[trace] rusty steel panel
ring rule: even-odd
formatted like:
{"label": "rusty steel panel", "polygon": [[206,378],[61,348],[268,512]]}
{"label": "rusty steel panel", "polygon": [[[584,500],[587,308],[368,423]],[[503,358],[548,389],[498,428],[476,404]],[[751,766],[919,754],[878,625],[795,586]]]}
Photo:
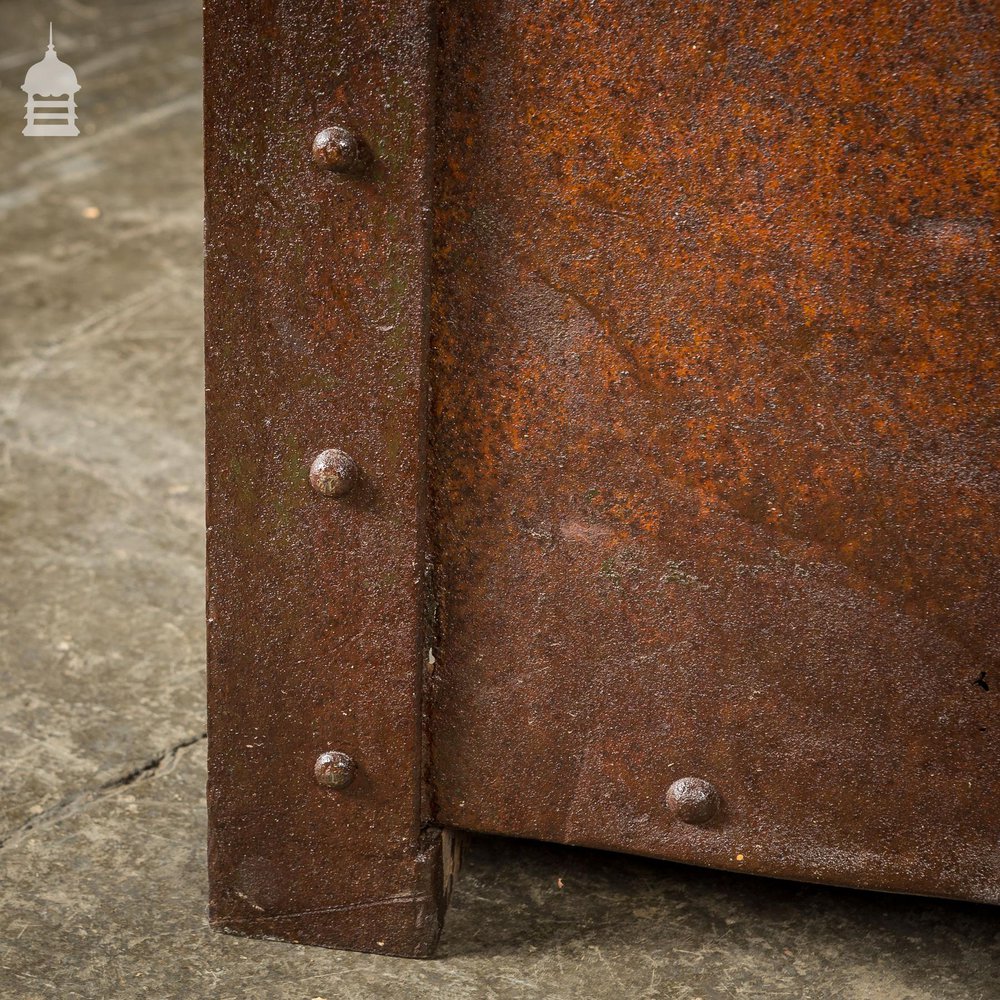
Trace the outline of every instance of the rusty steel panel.
{"label": "rusty steel panel", "polygon": [[438,621],[430,725],[434,817],[440,824],[636,852],[758,874],[997,902],[1000,897],[998,746],[998,422],[996,260],[997,27],[995,10],[973,2],[666,3],[484,0],[440,5],[436,130],[431,465]]}
{"label": "rusty steel panel", "polygon": [[209,637],[209,778],[211,913],[214,924],[239,933],[408,955],[428,954],[439,932],[450,854],[440,832],[425,826],[422,802],[421,668],[426,652],[425,402],[429,242],[430,13],[425,0],[371,0],[356,5],[324,0],[251,4],[210,0],[206,8],[207,346]]}

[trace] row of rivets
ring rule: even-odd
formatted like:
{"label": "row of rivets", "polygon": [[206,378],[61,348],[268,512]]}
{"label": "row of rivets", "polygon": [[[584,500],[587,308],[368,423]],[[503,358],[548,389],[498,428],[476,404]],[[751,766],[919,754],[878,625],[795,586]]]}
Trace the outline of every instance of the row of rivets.
{"label": "row of rivets", "polygon": [[[339,126],[322,129],[315,137],[312,147],[312,159],[317,166],[341,174],[359,174],[367,170],[371,162],[370,152],[365,142],[349,130]],[[319,494],[329,497],[344,497],[354,489],[361,475],[356,462],[342,450],[331,448],[323,451],[314,458],[309,471],[310,486]],[[343,790],[353,781],[356,771],[355,761],[347,754],[339,751],[328,751],[319,755],[314,766],[314,775],[317,782],[326,787]]]}
{"label": "row of rivets", "polygon": [[[313,162],[319,167],[343,174],[359,174],[368,169],[371,163],[370,151],[362,139],[344,127],[334,126],[322,130],[315,137],[312,148]],[[712,783],[696,777],[684,777],[672,783],[666,794],[666,804],[671,813],[683,822],[694,825],[707,823],[717,816],[721,804],[719,796]],[[309,478],[312,489],[324,496],[343,497],[353,490],[359,478],[359,468],[350,456],[338,449],[327,449],[315,457],[310,468]],[[328,751],[318,757],[314,769],[316,780],[322,785],[337,789],[346,788],[353,780],[357,766],[351,756],[338,751]]]}

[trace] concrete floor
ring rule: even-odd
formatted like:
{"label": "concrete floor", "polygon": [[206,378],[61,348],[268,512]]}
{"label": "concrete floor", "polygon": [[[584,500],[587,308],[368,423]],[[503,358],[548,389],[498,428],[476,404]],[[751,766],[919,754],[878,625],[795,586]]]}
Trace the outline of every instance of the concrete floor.
{"label": "concrete floor", "polygon": [[[29,0],[0,2],[0,247],[0,405],[3,421],[0,455],[0,629],[2,792],[0,803],[0,998],[258,998],[298,1000],[348,998],[697,998],[776,997],[968,1000],[1000,997],[1000,927],[996,911],[984,907],[788,884],[560,847],[479,838],[472,841],[448,919],[439,960],[421,963],[238,939],[211,932],[206,923],[202,589],[200,11],[195,0],[62,0],[43,12]],[[55,20],[58,50],[80,76],[80,139],[22,138],[23,71],[43,53],[49,15]]]}

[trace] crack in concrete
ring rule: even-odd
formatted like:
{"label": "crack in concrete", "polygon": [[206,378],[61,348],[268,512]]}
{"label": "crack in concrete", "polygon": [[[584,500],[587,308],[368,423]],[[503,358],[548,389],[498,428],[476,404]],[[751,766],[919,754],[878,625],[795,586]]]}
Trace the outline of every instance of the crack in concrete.
{"label": "crack in concrete", "polygon": [[82,790],[69,794],[54,805],[36,815],[32,816],[17,827],[0,835],[0,851],[19,845],[32,833],[49,828],[78,813],[92,804],[114,795],[131,785],[149,780],[172,771],[182,751],[206,739],[208,733],[204,731],[179,741],[151,757],[141,764],[114,778],[110,779],[95,788]]}

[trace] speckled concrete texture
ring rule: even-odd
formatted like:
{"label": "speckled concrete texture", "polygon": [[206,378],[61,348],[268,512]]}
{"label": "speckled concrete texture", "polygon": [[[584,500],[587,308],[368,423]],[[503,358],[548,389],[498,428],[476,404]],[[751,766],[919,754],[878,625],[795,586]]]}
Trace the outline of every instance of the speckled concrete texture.
{"label": "speckled concrete texture", "polygon": [[[29,0],[0,3],[0,252],[0,664],[4,696],[0,703],[0,998],[358,1000],[442,998],[840,998],[910,1000],[989,1000],[1000,995],[1000,919],[990,908],[781,883],[556,846],[478,838],[471,842],[436,961],[405,961],[232,938],[210,931],[206,922],[202,591],[200,9],[192,0],[61,1],[44,10]],[[81,83],[78,139],[22,138],[23,71],[43,53],[51,15],[60,56],[76,68]]]}

